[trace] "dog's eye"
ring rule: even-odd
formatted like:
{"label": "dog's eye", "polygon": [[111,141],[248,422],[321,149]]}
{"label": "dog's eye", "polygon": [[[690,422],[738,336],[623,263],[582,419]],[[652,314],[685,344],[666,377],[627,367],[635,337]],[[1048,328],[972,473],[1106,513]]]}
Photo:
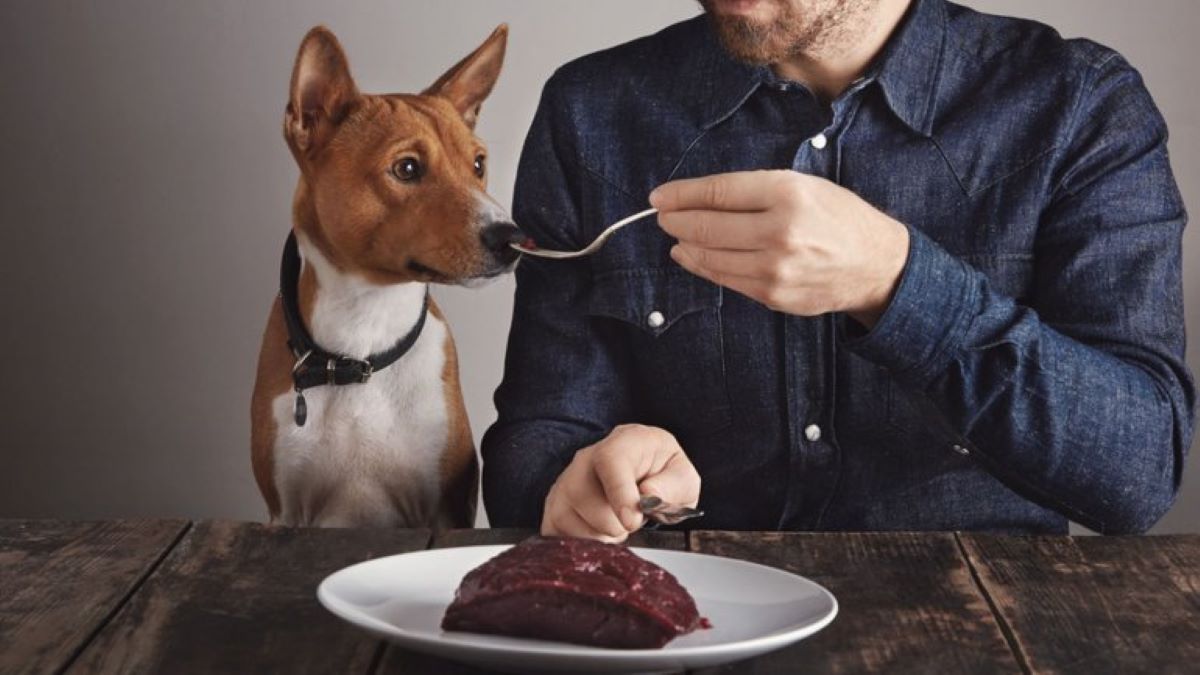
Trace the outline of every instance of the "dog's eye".
{"label": "dog's eye", "polygon": [[412,182],[418,180],[421,176],[423,172],[422,166],[417,159],[410,157],[399,159],[391,167],[392,174],[399,180],[403,182]]}
{"label": "dog's eye", "polygon": [[474,168],[476,175],[480,178],[484,177],[486,170],[486,158],[481,154],[476,157],[474,161]]}

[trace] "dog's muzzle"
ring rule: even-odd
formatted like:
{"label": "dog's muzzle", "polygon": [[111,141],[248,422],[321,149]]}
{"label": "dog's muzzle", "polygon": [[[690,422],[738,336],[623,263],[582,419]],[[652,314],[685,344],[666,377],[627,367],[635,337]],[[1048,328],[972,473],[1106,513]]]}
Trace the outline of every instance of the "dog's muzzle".
{"label": "dog's muzzle", "polygon": [[519,243],[525,240],[526,236],[516,225],[510,222],[495,222],[483,227],[480,236],[483,247],[491,258],[501,267],[507,267],[516,261],[520,254],[509,245],[513,243]]}

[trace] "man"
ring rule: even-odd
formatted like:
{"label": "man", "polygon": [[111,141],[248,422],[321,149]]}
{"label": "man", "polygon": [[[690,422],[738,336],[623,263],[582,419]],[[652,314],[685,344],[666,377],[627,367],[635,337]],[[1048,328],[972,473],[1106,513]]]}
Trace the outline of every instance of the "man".
{"label": "man", "polygon": [[525,259],[520,267],[505,376],[496,396],[499,418],[483,440],[485,502],[492,524],[619,541],[644,523],[634,507],[641,493],[707,510],[698,526],[742,529],[967,530],[1064,534],[1069,519],[1105,533],[1145,532],[1170,507],[1191,437],[1195,393],[1184,362],[1180,239],[1186,216],[1167,160],[1165,125],[1136,71],[1115,52],[1085,40],[1064,40],[1044,25],[984,15],[938,0],[705,0],[706,15],[567,65],[548,82],[525,147],[515,191],[515,219],[545,248],[579,249],[609,223],[653,203],[660,227],[633,224],[588,260],[568,262]]}

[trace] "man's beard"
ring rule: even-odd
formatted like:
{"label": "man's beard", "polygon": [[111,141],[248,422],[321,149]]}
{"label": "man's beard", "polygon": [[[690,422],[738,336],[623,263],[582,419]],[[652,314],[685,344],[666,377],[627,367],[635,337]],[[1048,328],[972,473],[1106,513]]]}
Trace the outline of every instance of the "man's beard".
{"label": "man's beard", "polygon": [[777,63],[801,53],[812,51],[825,43],[834,41],[849,27],[843,25],[859,6],[865,4],[862,0],[826,0],[822,2],[810,2],[805,10],[797,9],[793,3],[786,0],[775,2],[779,12],[770,22],[761,22],[742,16],[722,15],[715,11],[712,0],[699,0],[713,24],[723,46],[735,59],[755,65],[763,65]]}

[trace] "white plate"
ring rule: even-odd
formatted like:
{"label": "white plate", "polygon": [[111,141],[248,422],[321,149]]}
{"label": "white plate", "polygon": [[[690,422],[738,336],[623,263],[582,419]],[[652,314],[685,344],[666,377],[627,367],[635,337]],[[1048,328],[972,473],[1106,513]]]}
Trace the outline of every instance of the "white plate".
{"label": "white plate", "polygon": [[345,568],[327,577],[318,588],[318,599],[330,611],[349,622],[407,648],[485,667],[518,672],[559,671],[620,673],[675,670],[709,666],[748,658],[791,644],[820,630],[832,621],[839,609],[835,597],[821,586],[805,578],[769,567],[728,558],[676,551],[632,548],[637,554],[671,572],[694,597],[701,615],[711,620],[712,628],[677,638],[661,649],[641,650],[612,649],[440,630],[442,616],[464,574],[504,550],[509,546],[474,546],[423,551],[375,559]]}

